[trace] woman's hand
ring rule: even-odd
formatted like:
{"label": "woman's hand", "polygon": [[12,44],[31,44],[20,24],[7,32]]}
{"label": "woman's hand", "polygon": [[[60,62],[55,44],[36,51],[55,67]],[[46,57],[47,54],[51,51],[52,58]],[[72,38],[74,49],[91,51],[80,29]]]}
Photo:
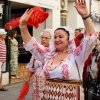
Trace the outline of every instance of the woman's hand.
{"label": "woman's hand", "polygon": [[89,14],[86,3],[86,0],[74,0],[75,4],[75,6],[74,6],[79,14],[82,18],[86,18],[82,20],[84,21],[83,22],[85,27],[86,33],[87,35],[91,35],[95,32],[94,27],[94,26],[90,17]]}
{"label": "woman's hand", "polygon": [[28,8],[21,17],[20,20],[20,25],[26,24],[26,23],[30,17],[33,12],[32,8],[29,10]]}
{"label": "woman's hand", "polygon": [[75,4],[75,6],[74,6],[81,17],[85,17],[85,16],[89,15],[87,7],[86,2],[85,0],[74,0]]}
{"label": "woman's hand", "polygon": [[27,77],[25,81],[28,82],[30,82],[30,77]]}
{"label": "woman's hand", "polygon": [[30,82],[30,81],[31,76],[32,78],[33,72],[28,72],[27,76],[25,81]]}
{"label": "woman's hand", "polygon": [[11,38],[12,37],[8,36],[8,39],[11,40]]}

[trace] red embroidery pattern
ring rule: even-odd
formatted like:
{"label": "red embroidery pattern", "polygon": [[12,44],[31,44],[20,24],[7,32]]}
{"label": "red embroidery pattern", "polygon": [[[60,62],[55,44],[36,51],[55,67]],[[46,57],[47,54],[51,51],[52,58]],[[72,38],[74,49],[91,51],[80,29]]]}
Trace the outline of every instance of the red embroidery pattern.
{"label": "red embroidery pattern", "polygon": [[89,41],[91,39],[91,35],[88,39]]}
{"label": "red embroidery pattern", "polygon": [[98,36],[98,32],[95,32],[94,35],[97,36]]}
{"label": "red embroidery pattern", "polygon": [[62,71],[63,79],[69,79],[69,77],[68,73],[69,75],[68,70],[68,66],[69,65],[65,64],[60,67],[62,67]]}
{"label": "red embroidery pattern", "polygon": [[38,80],[38,76],[36,74],[35,78],[36,76],[36,88],[34,90],[34,95],[37,99],[35,100],[38,100],[39,95],[38,84],[39,86]]}
{"label": "red embroidery pattern", "polygon": [[[94,36],[98,36],[98,32],[96,32],[95,31]],[[91,33],[90,36],[88,40],[90,40],[92,35]]]}
{"label": "red embroidery pattern", "polygon": [[33,91],[32,96],[33,94],[33,99],[31,100],[40,100],[41,95],[44,87],[44,78],[45,78],[43,73],[38,73],[40,72],[36,73],[35,73],[33,81]]}
{"label": "red embroidery pattern", "polygon": [[74,51],[74,55],[77,56],[81,55],[80,54],[81,49],[82,51],[82,44],[80,44]]}
{"label": "red embroidery pattern", "polygon": [[57,52],[57,50],[55,50],[51,52],[51,55],[54,56]]}
{"label": "red embroidery pattern", "polygon": [[44,54],[49,51],[49,49],[45,47],[43,50],[39,47],[37,43],[34,43],[33,46],[35,46],[39,53]]}
{"label": "red embroidery pattern", "polygon": [[70,45],[74,43],[74,40],[70,40],[68,43],[68,45]]}
{"label": "red embroidery pattern", "polygon": [[[98,36],[98,32],[96,32],[95,31],[94,36]],[[90,38],[93,34],[88,35],[90,36],[89,38],[90,40]],[[83,34],[86,35],[86,32]]]}

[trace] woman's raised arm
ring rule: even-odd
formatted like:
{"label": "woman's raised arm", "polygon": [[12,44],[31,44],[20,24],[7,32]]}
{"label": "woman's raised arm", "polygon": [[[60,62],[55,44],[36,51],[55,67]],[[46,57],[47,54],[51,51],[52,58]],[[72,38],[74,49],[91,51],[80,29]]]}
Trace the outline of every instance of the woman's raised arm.
{"label": "woman's raised arm", "polygon": [[28,30],[26,23],[30,17],[33,12],[33,9],[29,9],[31,10],[27,9],[23,15],[21,16],[20,21],[20,25],[19,26],[21,33],[22,38],[25,44],[24,47],[26,51],[30,51],[32,54],[33,55],[34,53],[34,58],[40,61],[43,61],[44,54],[47,52],[48,52],[49,49],[38,43],[35,38],[31,36]]}
{"label": "woman's raised arm", "polygon": [[86,32],[86,34],[90,35],[91,33],[91,35],[95,32],[94,27],[94,26],[90,17],[90,15],[87,8],[86,1],[87,0],[74,0],[75,2],[75,7],[80,16],[82,17],[84,24]]}
{"label": "woman's raised arm", "polygon": [[28,8],[23,15],[22,15],[20,19],[20,23],[19,27],[21,32],[22,38],[24,42],[24,43],[28,43],[31,39],[32,37],[29,32],[27,27],[26,23],[30,17],[33,12],[33,10],[31,9],[29,10]]}

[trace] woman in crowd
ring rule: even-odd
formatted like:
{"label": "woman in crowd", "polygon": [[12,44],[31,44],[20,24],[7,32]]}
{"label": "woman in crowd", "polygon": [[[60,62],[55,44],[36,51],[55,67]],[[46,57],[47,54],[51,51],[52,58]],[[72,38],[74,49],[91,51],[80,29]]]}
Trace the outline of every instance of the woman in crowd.
{"label": "woman in crowd", "polygon": [[[35,92],[36,87],[34,87],[36,85],[36,81],[35,81],[37,76],[38,78],[41,72],[41,74],[43,74],[42,71],[43,73],[42,69],[41,65],[42,67],[42,62],[35,59],[33,54],[32,56],[29,63],[28,63],[26,67],[28,70],[28,74],[26,80],[28,82],[29,82],[32,75],[34,74],[33,83],[33,96],[34,94],[34,90]],[[45,47],[49,47],[49,42],[53,35],[52,31],[53,30],[48,28],[46,29],[42,32],[41,32],[40,36],[41,40],[41,45],[43,45]],[[38,79],[39,83],[41,80]],[[40,95],[39,93],[38,95]],[[33,97],[34,100],[34,96]]]}
{"label": "woman in crowd", "polygon": [[[25,43],[25,48],[26,50],[31,52],[34,56],[34,58],[42,62],[42,70],[44,73],[45,74],[40,74],[40,77],[36,77],[38,78],[35,80],[37,85],[33,86],[37,88],[36,89],[33,94],[34,100],[45,100],[49,99],[54,100],[78,100],[84,100],[84,93],[83,88],[81,85],[82,76],[84,63],[94,46],[97,38],[97,34],[94,29],[93,24],[91,20],[90,16],[87,9],[86,2],[85,0],[75,0],[75,7],[80,16],[82,17],[84,24],[86,32],[85,32],[83,41],[82,42],[77,48],[75,46],[74,39],[72,39],[73,31],[70,27],[65,27],[61,26],[55,29],[54,33],[54,37],[52,40],[50,45],[51,45],[49,49],[38,43],[35,38],[30,35],[26,25],[26,23],[29,18],[33,12],[31,9],[26,11],[22,16],[20,20],[20,29],[23,40]],[[43,81],[40,81],[39,83],[38,79],[39,78]],[[38,95],[38,92],[41,92],[41,95]],[[44,81],[45,79],[46,77],[46,81]]]}
{"label": "woman in crowd", "polygon": [[11,56],[10,65],[11,73],[11,77],[12,79],[19,78],[17,74],[18,74],[18,43],[16,39],[15,38],[17,34],[17,31],[12,31],[11,36],[10,38],[9,36],[10,42],[10,47],[11,53],[10,51]]}

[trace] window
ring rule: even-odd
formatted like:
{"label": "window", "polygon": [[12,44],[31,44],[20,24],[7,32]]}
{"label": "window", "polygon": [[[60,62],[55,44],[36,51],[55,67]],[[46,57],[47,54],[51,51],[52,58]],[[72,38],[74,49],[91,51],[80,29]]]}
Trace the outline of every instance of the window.
{"label": "window", "polygon": [[61,14],[61,26],[66,26],[67,24],[67,15],[65,14]]}

